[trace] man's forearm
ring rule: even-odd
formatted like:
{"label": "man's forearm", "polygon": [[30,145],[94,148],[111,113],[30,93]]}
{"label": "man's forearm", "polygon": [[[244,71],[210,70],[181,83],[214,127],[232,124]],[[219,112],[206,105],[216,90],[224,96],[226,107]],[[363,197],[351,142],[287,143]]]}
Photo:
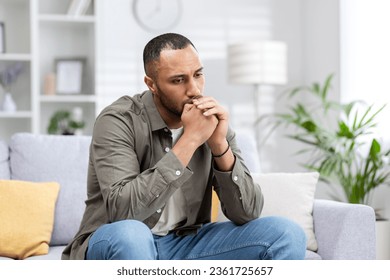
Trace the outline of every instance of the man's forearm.
{"label": "man's forearm", "polygon": [[218,170],[226,172],[226,171],[230,171],[232,170],[234,165],[235,159],[234,155],[227,140],[225,140],[223,144],[210,145],[211,150],[216,166]]}
{"label": "man's forearm", "polygon": [[172,151],[176,156],[185,168],[188,165],[192,157],[199,145],[189,137],[185,134],[183,134],[183,135],[178,141],[172,149]]}

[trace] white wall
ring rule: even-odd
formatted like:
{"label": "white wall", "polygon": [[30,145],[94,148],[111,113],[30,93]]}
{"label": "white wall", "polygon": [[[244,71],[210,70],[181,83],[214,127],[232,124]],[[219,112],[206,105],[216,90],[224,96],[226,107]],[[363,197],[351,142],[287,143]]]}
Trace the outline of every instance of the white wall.
{"label": "white wall", "polygon": [[340,0],[303,0],[304,17],[302,29],[303,29],[304,54],[303,58],[304,68],[304,79],[305,83],[311,83],[314,81],[323,81],[328,74],[335,73],[334,86],[334,94],[333,98],[340,99],[339,81],[340,73],[340,46],[339,15],[340,9],[339,4]]}

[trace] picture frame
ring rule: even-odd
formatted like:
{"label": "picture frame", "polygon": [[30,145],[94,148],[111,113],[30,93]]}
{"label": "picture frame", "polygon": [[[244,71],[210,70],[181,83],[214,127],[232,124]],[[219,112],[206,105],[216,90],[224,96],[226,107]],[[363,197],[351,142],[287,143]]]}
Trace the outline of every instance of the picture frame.
{"label": "picture frame", "polygon": [[86,60],[86,58],[59,58],[55,60],[56,84],[56,93],[60,95],[66,95],[81,94],[83,90],[83,84]]}
{"label": "picture frame", "polygon": [[4,53],[6,52],[5,43],[5,26],[4,22],[0,22],[0,53]]}

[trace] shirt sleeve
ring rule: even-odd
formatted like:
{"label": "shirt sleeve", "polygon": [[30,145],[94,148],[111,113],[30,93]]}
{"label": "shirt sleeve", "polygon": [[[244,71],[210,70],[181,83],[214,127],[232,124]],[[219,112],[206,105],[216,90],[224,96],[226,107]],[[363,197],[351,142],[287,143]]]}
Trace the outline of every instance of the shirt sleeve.
{"label": "shirt sleeve", "polygon": [[[135,151],[135,142],[141,140],[136,138],[131,118],[119,115],[115,112],[105,114],[98,118],[95,124],[91,147],[91,159],[102,195],[107,208],[108,215],[110,222],[126,219],[134,219],[142,221],[148,218],[159,209],[163,208],[169,197],[192,175],[192,171],[182,165],[173,152],[169,152],[163,157],[152,167],[141,172],[140,167],[139,160]],[[149,143],[137,143],[143,145],[147,146]]]}
{"label": "shirt sleeve", "polygon": [[263,208],[264,198],[260,186],[256,183],[253,180],[248,169],[245,164],[240,151],[237,145],[234,132],[229,129],[227,138],[235,158],[235,162],[232,171],[226,172],[221,172],[214,167],[214,188],[221,202],[221,208],[224,214],[228,219],[237,224],[243,224],[259,217]]}

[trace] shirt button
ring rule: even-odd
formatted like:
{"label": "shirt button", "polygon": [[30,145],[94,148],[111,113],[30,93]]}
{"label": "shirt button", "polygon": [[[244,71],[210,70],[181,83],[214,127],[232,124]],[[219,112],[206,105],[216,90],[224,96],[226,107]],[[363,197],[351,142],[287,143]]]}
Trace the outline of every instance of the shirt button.
{"label": "shirt button", "polygon": [[238,176],[234,176],[233,179],[235,181],[239,180],[238,179]]}
{"label": "shirt button", "polygon": [[164,128],[164,132],[168,132],[168,129],[166,128]]}
{"label": "shirt button", "polygon": [[181,175],[181,171],[179,170],[178,170],[174,173],[178,176]]}
{"label": "shirt button", "polygon": [[157,199],[159,196],[159,194],[156,194]]}
{"label": "shirt button", "polygon": [[164,150],[166,150],[164,151],[168,153],[170,150],[169,146],[168,148],[167,146]]}
{"label": "shirt button", "polygon": [[161,213],[161,209],[159,209],[155,212],[160,213]]}

